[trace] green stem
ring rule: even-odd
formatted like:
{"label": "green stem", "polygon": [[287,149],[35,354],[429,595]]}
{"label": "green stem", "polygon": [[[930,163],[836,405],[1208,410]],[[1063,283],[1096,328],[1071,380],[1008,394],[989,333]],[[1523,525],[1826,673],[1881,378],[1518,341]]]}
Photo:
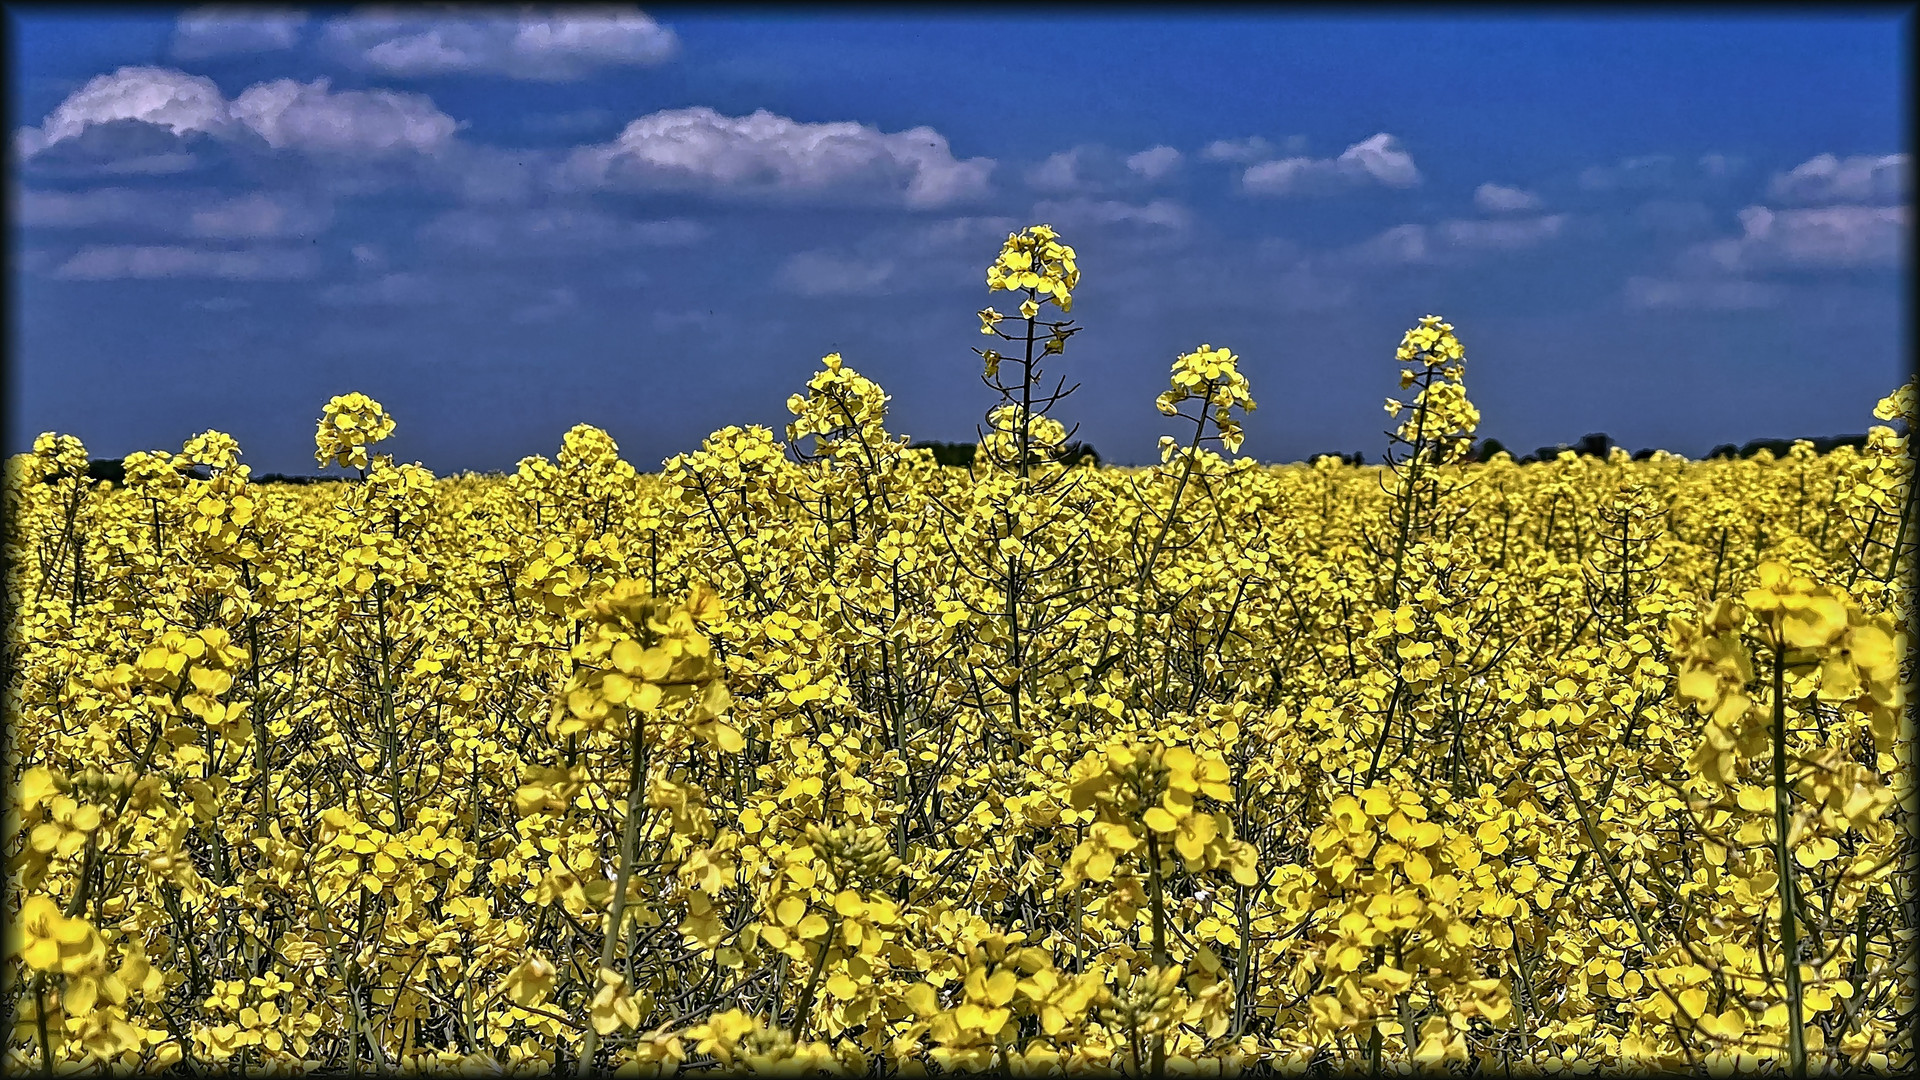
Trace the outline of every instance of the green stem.
{"label": "green stem", "polygon": [[[1158,834],[1150,828],[1146,830],[1150,877],[1150,898],[1152,915],[1153,956],[1156,970],[1165,968],[1169,962],[1165,941],[1165,914],[1164,883],[1162,878]],[[1165,1074],[1165,1032],[1161,1031],[1154,1034],[1151,1061],[1151,1075],[1158,1080]]]}
{"label": "green stem", "polygon": [[1790,793],[1787,785],[1784,680],[1784,640],[1776,626],[1773,653],[1773,780],[1775,799],[1776,860],[1778,865],[1781,908],[1781,940],[1788,998],[1789,1047],[1791,1075],[1797,1080],[1803,1080],[1806,1075],[1806,1053],[1799,965],[1798,930],[1794,909],[1796,885],[1788,833],[1790,818]]}
{"label": "green stem", "polygon": [[799,1003],[793,1035],[796,1044],[803,1041],[809,1024],[813,1001],[826,961],[826,957],[841,921],[841,917],[837,910],[829,919],[828,928],[821,940],[819,953]]}
{"label": "green stem", "polygon": [[[631,729],[629,783],[626,817],[622,827],[620,858],[598,965],[598,970],[612,970],[613,962],[636,852],[636,840],[644,796],[646,765],[643,714],[635,712]],[[594,1059],[598,1051],[599,1033],[590,1023],[584,1032],[584,1044],[577,1065],[577,1076],[583,1078],[592,1075]]]}

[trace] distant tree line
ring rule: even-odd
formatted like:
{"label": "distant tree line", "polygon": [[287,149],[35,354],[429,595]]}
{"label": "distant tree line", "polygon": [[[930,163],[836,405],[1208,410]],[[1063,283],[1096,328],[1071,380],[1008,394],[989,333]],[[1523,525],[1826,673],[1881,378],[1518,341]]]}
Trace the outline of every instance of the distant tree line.
{"label": "distant tree line", "polygon": [[[977,442],[947,442],[932,440],[923,441],[915,440],[910,443],[910,448],[930,450],[938,465],[955,467],[971,467],[977,451]],[[1064,445],[1061,461],[1068,466],[1076,466],[1089,461],[1093,466],[1101,464],[1103,459],[1091,445],[1080,441],[1070,441]]]}
{"label": "distant tree line", "polygon": [[[1514,458],[1519,464],[1556,460],[1561,452],[1571,451],[1580,456],[1606,458],[1617,444],[1605,433],[1587,433],[1577,443],[1540,447],[1528,454]],[[1796,440],[1781,438],[1753,439],[1740,445],[1728,443],[1715,446],[1707,455],[1707,459],[1751,458],[1764,448],[1778,457],[1786,455]],[[1813,437],[1806,439],[1817,454],[1825,454],[1841,446],[1864,447],[1868,437],[1864,434]],[[1489,438],[1476,443],[1476,458],[1485,463],[1502,451],[1512,452],[1496,439]],[[1643,448],[1630,455],[1634,461],[1647,460],[1656,452],[1656,448]]]}
{"label": "distant tree line", "polygon": [[[1556,460],[1560,452],[1569,450],[1581,456],[1606,458],[1616,443],[1605,433],[1588,433],[1575,443],[1541,447],[1514,460],[1521,464]],[[1751,458],[1764,448],[1777,457],[1786,456],[1795,440],[1782,438],[1761,438],[1738,445],[1727,443],[1714,446],[1705,457],[1712,459]],[[911,448],[930,450],[936,462],[942,466],[971,467],[978,444],[971,442],[947,442],[930,440],[910,442]],[[302,485],[353,480],[353,477],[328,477],[270,472],[251,476],[255,484]],[[118,487],[125,483],[124,467],[120,459],[94,459],[89,462],[88,478]],[[1866,434],[1808,437],[1815,452],[1823,455],[1842,446],[1865,447],[1867,440]],[[1067,443],[1062,461],[1073,467],[1087,461],[1099,466],[1104,460],[1090,444],[1076,441]],[[1497,437],[1475,441],[1473,455],[1478,462],[1487,462],[1500,452],[1512,453]],[[1368,463],[1364,451],[1310,455],[1303,460],[1311,462],[1327,456],[1349,465],[1358,466]],[[1647,460],[1656,452],[1654,448],[1644,448],[1631,454],[1634,461]],[[209,478],[205,467],[195,466],[190,474],[199,479]]]}
{"label": "distant tree line", "polygon": [[[125,482],[125,469],[121,459],[93,459],[89,461],[87,474],[89,479],[96,482],[105,482],[115,487],[123,486]],[[342,478],[272,473],[252,474],[251,481],[257,484],[280,484],[303,485],[336,481]],[[188,471],[188,475],[196,479],[205,480],[210,478],[211,472],[204,466],[195,465]]]}
{"label": "distant tree line", "polygon": [[[1580,456],[1606,458],[1617,444],[1607,433],[1588,433],[1575,443],[1540,447],[1528,454],[1513,456],[1516,462],[1522,464],[1556,460],[1561,452],[1571,451]],[[1778,457],[1786,455],[1796,440],[1780,438],[1762,438],[1739,445],[1729,443],[1716,446],[1708,453],[1707,459],[1751,458],[1764,448]],[[1815,452],[1823,455],[1841,446],[1864,447],[1867,440],[1866,434],[1808,437]],[[1484,464],[1501,452],[1512,453],[1498,438],[1487,438],[1474,442],[1473,458]],[[1346,453],[1309,454],[1304,460],[1311,462],[1323,457],[1330,457],[1351,465],[1367,464],[1363,452]],[[1630,455],[1634,461],[1648,460],[1656,452],[1656,448],[1643,448]]]}

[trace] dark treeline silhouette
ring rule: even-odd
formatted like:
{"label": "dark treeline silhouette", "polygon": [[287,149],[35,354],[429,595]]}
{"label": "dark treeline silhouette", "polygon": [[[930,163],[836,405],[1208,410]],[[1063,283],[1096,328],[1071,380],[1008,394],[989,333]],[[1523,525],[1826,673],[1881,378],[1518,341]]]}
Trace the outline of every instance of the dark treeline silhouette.
{"label": "dark treeline silhouette", "polygon": [[[1588,433],[1575,443],[1541,447],[1528,454],[1514,456],[1515,463],[1524,464],[1556,460],[1562,451],[1571,451],[1580,456],[1606,458],[1617,444],[1607,433]],[[1777,457],[1786,456],[1795,440],[1782,438],[1753,439],[1743,445],[1723,444],[1713,447],[1706,459],[1727,458],[1751,458],[1764,448]],[[1864,447],[1868,438],[1865,434],[1813,437],[1808,439],[1816,453],[1824,455],[1841,446]],[[1481,463],[1489,462],[1501,452],[1512,453],[1498,438],[1475,440],[1471,457]],[[1352,465],[1367,464],[1366,455],[1356,452],[1351,454],[1333,453],[1307,455],[1303,460],[1310,463],[1322,457],[1331,457]],[[1646,461],[1656,452],[1656,448],[1643,448],[1630,455],[1634,461]]]}
{"label": "dark treeline silhouette", "polygon": [[[930,450],[938,465],[955,467],[971,467],[977,450],[977,442],[948,442],[933,440],[913,440],[909,448]],[[1061,461],[1070,466],[1076,466],[1089,459],[1093,465],[1100,465],[1104,460],[1090,444],[1078,441],[1073,441],[1065,444]]]}
{"label": "dark treeline silhouette", "polygon": [[[1570,450],[1581,456],[1605,458],[1616,444],[1606,433],[1589,433],[1575,443],[1543,447],[1513,460],[1521,464],[1556,460],[1560,452]],[[1795,439],[1759,438],[1740,445],[1721,443],[1710,450],[1705,459],[1751,458],[1764,448],[1777,457],[1786,457]],[[931,450],[936,462],[944,466],[969,467],[973,462],[977,443],[946,441],[912,441],[911,448]],[[307,485],[331,482],[353,482],[353,476],[328,477],[270,472],[251,476],[253,483],[275,485]],[[117,487],[125,485],[125,469],[120,459],[92,459],[88,467],[88,479]],[[1866,434],[1808,437],[1815,453],[1824,455],[1842,446],[1865,447]],[[1063,460],[1071,466],[1090,459],[1095,466],[1104,460],[1090,444],[1076,441],[1067,443]],[[1483,464],[1502,452],[1512,453],[1498,438],[1476,440],[1471,456]],[[1309,463],[1326,456],[1352,466],[1368,464],[1365,452],[1310,454],[1302,460]],[[1656,448],[1642,448],[1631,455],[1634,461],[1648,460]],[[189,474],[198,479],[208,479],[208,470],[196,465]],[[501,476],[505,473],[487,472],[474,475]]]}
{"label": "dark treeline silhouette", "polygon": [[341,477],[327,477],[307,475],[292,475],[276,473],[265,473],[252,478],[255,483],[271,484],[307,485],[341,480]]}
{"label": "dark treeline silhouette", "polygon": [[[90,481],[105,482],[114,487],[125,486],[125,468],[121,459],[91,459],[88,465],[87,475]],[[303,485],[328,482],[343,479],[339,477],[328,477],[266,473],[251,475],[251,482],[258,484],[282,484]],[[204,480],[210,479],[212,473],[206,467],[196,465],[188,470],[188,475],[195,479]]]}
{"label": "dark treeline silhouette", "polygon": [[[1581,456],[1605,458],[1617,444],[1606,433],[1587,433],[1576,443],[1537,448],[1533,453],[1514,459],[1521,464],[1555,460],[1562,451],[1571,451]],[[1769,450],[1776,457],[1786,456],[1795,440],[1784,438],[1760,438],[1737,446],[1730,443],[1717,445],[1706,455],[1706,459],[1752,458],[1762,449]],[[1866,434],[1808,437],[1815,452],[1824,455],[1841,446],[1864,447],[1867,441]],[[1477,459],[1484,462],[1506,448],[1496,439],[1489,438],[1476,445]],[[1642,461],[1651,458],[1657,448],[1642,448],[1631,455],[1633,460]]]}

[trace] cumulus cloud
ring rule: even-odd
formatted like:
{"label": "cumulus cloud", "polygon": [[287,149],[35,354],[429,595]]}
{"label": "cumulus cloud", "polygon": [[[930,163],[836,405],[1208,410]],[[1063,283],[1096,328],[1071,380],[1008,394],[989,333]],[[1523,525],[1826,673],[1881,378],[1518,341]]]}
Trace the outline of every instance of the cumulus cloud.
{"label": "cumulus cloud", "polygon": [[83,247],[53,271],[56,277],[72,280],[95,281],[130,279],[206,278],[242,281],[294,280],[312,276],[318,268],[317,257],[310,250],[290,249],[220,250],[166,245],[96,245]]}
{"label": "cumulus cloud", "polygon": [[1380,133],[1350,147],[1335,158],[1290,157],[1249,166],[1241,175],[1241,186],[1249,193],[1272,195],[1313,194],[1372,184],[1396,188],[1405,188],[1417,185],[1421,177],[1411,157],[1391,134]]}
{"label": "cumulus cloud", "polygon": [[298,42],[301,29],[309,21],[305,11],[214,5],[190,9],[177,18],[169,45],[169,54],[177,59],[192,60],[224,55],[256,53],[290,49]]}
{"label": "cumulus cloud", "polygon": [[329,156],[370,157],[412,152],[435,153],[450,144],[460,126],[423,95],[382,90],[334,92],[324,77],[305,84],[287,78],[250,86],[230,103],[211,80],[167,68],[127,67],[95,78],[58,105],[39,128],[22,128],[14,139],[23,158],[30,158],[62,143],[80,140],[94,129],[117,129],[127,134],[118,144],[100,148],[105,156],[127,158],[169,150],[170,142],[153,143],[153,138],[201,136],[227,141],[258,139],[268,147]]}
{"label": "cumulus cloud", "polygon": [[1479,252],[1516,252],[1539,246],[1562,235],[1568,220],[1564,213],[1523,218],[1445,220],[1430,225],[1410,223],[1392,227],[1362,242],[1335,253],[1333,262],[1377,265],[1453,263]]}
{"label": "cumulus cloud", "polygon": [[809,297],[871,294],[882,290],[894,274],[895,264],[890,259],[852,257],[821,251],[808,251],[794,255],[784,262],[775,276],[775,284],[783,290]]}
{"label": "cumulus cloud", "polygon": [[634,7],[528,9],[518,13],[492,12],[431,14],[374,10],[352,13],[328,21],[322,39],[327,50],[357,67],[391,76],[416,77],[461,74],[497,75],[515,79],[557,82],[578,80],[606,67],[659,65],[674,56],[679,45],[675,33]]}
{"label": "cumulus cloud", "polygon": [[1182,162],[1181,152],[1170,146],[1160,145],[1136,153],[1125,159],[1128,169],[1149,181],[1156,181],[1172,173]]}
{"label": "cumulus cloud", "polygon": [[1144,205],[1136,205],[1116,200],[1097,200],[1081,197],[1067,200],[1041,201],[1033,207],[1032,218],[1064,227],[1134,226],[1180,232],[1187,230],[1192,225],[1192,214],[1187,208],[1169,199],[1156,199]]}
{"label": "cumulus cloud", "polygon": [[956,160],[945,138],[929,126],[890,134],[856,122],[803,123],[762,110],[745,117],[727,117],[705,106],[657,112],[632,121],[613,142],[576,149],[569,158],[563,173],[568,183],[585,187],[636,190],[674,189],[742,194],[831,197],[878,196],[916,208],[939,207],[984,194],[994,161],[984,158]]}
{"label": "cumulus cloud", "polygon": [[1385,264],[1407,264],[1422,263],[1432,260],[1435,245],[1431,239],[1429,227],[1416,223],[1409,223],[1392,227],[1338,253],[1333,261],[1342,262]]}
{"label": "cumulus cloud", "polygon": [[1239,140],[1217,140],[1207,145],[1201,152],[1201,157],[1208,161],[1246,164],[1270,159],[1275,149],[1275,145],[1258,135]]}
{"label": "cumulus cloud", "polygon": [[783,262],[772,279],[782,291],[808,296],[851,295],[874,293],[894,295],[931,290],[979,288],[984,271],[1008,236],[1042,217],[1029,214],[1019,217],[974,215],[931,220],[907,220],[886,224],[839,247],[802,252]]}
{"label": "cumulus cloud", "polygon": [[17,191],[14,202],[15,222],[21,228],[82,228],[147,220],[155,216],[154,200],[149,194],[126,188],[100,188],[81,192],[27,189]]}
{"label": "cumulus cloud", "polygon": [[1310,263],[1302,262],[1284,271],[1275,282],[1274,300],[1285,310],[1308,312],[1333,310],[1344,306],[1354,298],[1357,290],[1353,282],[1326,274]]}
{"label": "cumulus cloud", "polygon": [[331,219],[330,207],[289,194],[252,193],[238,196],[225,196],[199,191],[163,191],[112,187],[73,192],[29,189],[18,192],[15,221],[24,228],[81,229],[108,226],[131,227],[162,233],[217,239],[278,239],[313,236],[325,231]]}
{"label": "cumulus cloud", "polygon": [[1582,171],[1578,178],[1579,186],[1588,191],[1644,190],[1668,187],[1676,181],[1675,161],[1670,155],[1648,155],[1624,159],[1612,166],[1592,166]]}
{"label": "cumulus cloud", "polygon": [[1018,219],[1006,216],[964,216],[925,224],[910,230],[904,237],[903,249],[917,253],[943,253],[958,250],[983,253],[982,269],[997,251],[1007,236],[1020,230],[1025,223]]}
{"label": "cumulus cloud", "polygon": [[1867,203],[1897,203],[1908,199],[1910,176],[1910,156],[1904,153],[1876,156],[1854,156],[1843,159],[1829,153],[1819,155],[1774,178],[1770,187],[1770,196],[1781,201],[1798,204]]}
{"label": "cumulus cloud", "polygon": [[89,128],[127,120],[166,130],[176,136],[225,133],[234,126],[226,99],[211,79],[165,68],[128,66],[94,77],[55,107],[38,128],[28,127],[16,133],[16,151],[28,158],[55,144],[82,136]]}
{"label": "cumulus cloud", "polygon": [[1182,164],[1183,154],[1171,146],[1157,146],[1129,155],[1099,144],[1084,144],[1053,154],[1024,173],[1027,186],[1037,191],[1055,195],[1084,195],[1109,194],[1119,190],[1135,190],[1171,175]]}
{"label": "cumulus cloud", "polygon": [[221,200],[191,211],[186,220],[186,230],[190,235],[221,239],[271,239],[315,236],[324,231],[331,220],[330,209],[288,196],[253,193],[234,198]]}
{"label": "cumulus cloud", "polygon": [[1439,223],[1434,229],[1448,246],[1464,250],[1521,250],[1539,245],[1560,235],[1566,223],[1566,214],[1557,214],[1525,218],[1486,220],[1450,220]]}
{"label": "cumulus cloud", "polygon": [[1474,202],[1479,209],[1491,213],[1513,213],[1537,210],[1543,204],[1537,195],[1518,188],[1505,186],[1488,182],[1479,186],[1474,193]]}
{"label": "cumulus cloud", "polygon": [[1082,187],[1083,181],[1080,172],[1081,149],[1076,149],[1054,153],[1044,161],[1027,172],[1026,179],[1029,186],[1037,190],[1052,192],[1070,192]]}
{"label": "cumulus cloud", "polygon": [[310,153],[361,156],[403,152],[433,153],[450,143],[460,126],[423,95],[380,90],[332,92],[327,77],[303,84],[288,78],[248,87],[231,105],[233,116],[277,149],[291,148]]}
{"label": "cumulus cloud", "polygon": [[1731,177],[1744,170],[1746,163],[1743,158],[1717,153],[1709,153],[1700,157],[1697,162],[1699,169],[1707,176],[1716,179]]}
{"label": "cumulus cloud", "polygon": [[1204,147],[1199,154],[1204,161],[1246,164],[1269,161],[1283,153],[1297,157],[1305,152],[1307,141],[1305,137],[1298,135],[1290,136],[1279,146],[1258,135],[1236,140],[1217,140]]}
{"label": "cumulus cloud", "polygon": [[1629,307],[1646,310],[1669,309],[1727,311],[1755,310],[1779,305],[1784,296],[1784,289],[1778,285],[1746,280],[1720,279],[1683,279],[1636,276],[1628,279],[1625,288],[1625,301]]}
{"label": "cumulus cloud", "polygon": [[1740,212],[1742,235],[1697,245],[1682,255],[1682,264],[1690,268],[1735,274],[1774,269],[1828,269],[1891,268],[1901,265],[1910,230],[1911,212],[1908,206],[1839,205],[1827,207],[1775,210],[1755,205]]}
{"label": "cumulus cloud", "polygon": [[360,281],[336,284],[321,290],[316,299],[323,305],[345,307],[407,307],[436,302],[445,298],[444,290],[432,279],[418,272],[399,271]]}
{"label": "cumulus cloud", "polygon": [[561,254],[622,248],[687,246],[707,237],[707,228],[689,219],[636,220],[586,208],[551,207],[520,211],[492,212],[469,209],[449,211],[431,220],[419,230],[422,240],[459,248],[500,252],[517,256],[535,252]]}

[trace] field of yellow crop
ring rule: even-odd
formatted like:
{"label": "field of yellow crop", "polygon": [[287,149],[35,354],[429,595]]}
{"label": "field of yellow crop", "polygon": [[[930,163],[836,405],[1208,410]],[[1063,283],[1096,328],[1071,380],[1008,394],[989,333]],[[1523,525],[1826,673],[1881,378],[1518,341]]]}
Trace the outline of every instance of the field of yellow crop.
{"label": "field of yellow crop", "polygon": [[1866,447],[1695,463],[1673,456],[1475,462],[1462,340],[1439,318],[1422,320],[1378,371],[1395,427],[1384,465],[1263,466],[1235,456],[1253,393],[1232,352],[1205,344],[1173,364],[1160,465],[1139,469],[1063,467],[1065,404],[1039,369],[1070,350],[1074,252],[1038,226],[1011,237],[987,277],[1016,310],[980,312],[989,427],[972,470],[940,466],[887,431],[885,393],[832,355],[791,400],[788,432],[730,426],[655,474],[636,474],[604,432],[583,425],[509,477],[440,476],[376,453],[396,421],[361,394],[327,403],[315,444],[342,481],[304,487],[256,485],[223,433],[127,459],[124,485],[90,484],[80,441],[48,434],[6,471],[7,914],[5,1069],[671,1070],[704,1067],[1229,1073],[1257,1066],[1527,1072],[1607,1067],[1901,1071],[1913,1062],[1915,921],[1909,580],[1915,547],[1911,384],[1880,402]]}

